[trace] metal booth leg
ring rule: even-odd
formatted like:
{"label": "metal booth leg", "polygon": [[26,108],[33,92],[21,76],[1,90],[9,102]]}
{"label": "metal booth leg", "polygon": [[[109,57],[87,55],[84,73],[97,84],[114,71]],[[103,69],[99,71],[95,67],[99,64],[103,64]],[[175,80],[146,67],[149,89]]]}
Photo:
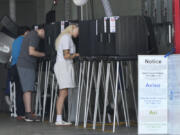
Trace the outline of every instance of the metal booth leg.
{"label": "metal booth leg", "polygon": [[129,113],[129,109],[127,101],[127,94],[126,89],[127,91],[126,86],[125,77],[125,73],[123,67],[123,62],[121,62],[121,66],[122,76],[123,88],[124,94],[125,104],[127,119],[128,127],[130,127],[130,122]]}
{"label": "metal booth leg", "polygon": [[84,128],[86,128],[87,120],[86,122],[86,117],[88,112],[87,111],[87,105],[88,107],[87,103],[89,90],[89,83],[90,73],[91,63],[89,60],[88,64],[87,77],[86,87],[86,91],[85,104],[84,117]]}
{"label": "metal booth leg", "polygon": [[79,120],[80,110],[81,96],[82,92],[82,88],[84,80],[85,65],[86,64],[85,61],[82,63],[80,63],[80,67],[79,80],[78,89],[77,102],[76,115],[75,126],[78,126],[79,124]]}
{"label": "metal booth leg", "polygon": [[103,64],[102,60],[99,64],[98,71],[97,83],[96,92],[95,105],[94,111],[93,124],[93,128],[95,131],[96,127],[97,113],[98,105],[99,96],[100,86],[101,79],[102,69],[102,62]]}
{"label": "metal booth leg", "polygon": [[43,107],[43,115],[42,120],[44,123],[45,114],[46,102],[48,87],[48,85],[49,81],[48,83],[49,79],[50,67],[50,61],[46,62],[46,70],[45,83],[44,94]]}
{"label": "metal booth leg", "polygon": [[119,73],[119,61],[117,61],[117,65],[115,66],[117,66],[116,73],[116,79],[115,92],[114,106],[114,114],[113,127],[113,134],[115,132],[115,128],[116,124],[115,126],[116,119],[116,115],[117,105],[117,95],[118,87]]}
{"label": "metal booth leg", "polygon": [[107,107],[108,93],[109,84],[110,72],[110,66],[111,66],[109,62],[107,65],[106,79],[105,86],[105,93],[104,106],[103,119],[102,131],[104,131],[105,127],[106,111]]}
{"label": "metal booth leg", "polygon": [[52,123],[53,121],[51,116],[52,116],[53,103],[54,95],[54,85],[55,75],[53,74],[52,82],[51,93],[51,99],[50,112],[49,122]]}

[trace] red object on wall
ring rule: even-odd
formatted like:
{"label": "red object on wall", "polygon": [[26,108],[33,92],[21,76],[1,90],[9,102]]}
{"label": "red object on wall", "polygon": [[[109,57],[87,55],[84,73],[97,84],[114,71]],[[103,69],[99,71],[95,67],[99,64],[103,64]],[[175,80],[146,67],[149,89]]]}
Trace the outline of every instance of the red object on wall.
{"label": "red object on wall", "polygon": [[174,37],[174,41],[175,45],[176,53],[180,54],[180,0],[173,0],[173,8],[174,22],[174,28],[175,32],[174,35],[175,33]]}

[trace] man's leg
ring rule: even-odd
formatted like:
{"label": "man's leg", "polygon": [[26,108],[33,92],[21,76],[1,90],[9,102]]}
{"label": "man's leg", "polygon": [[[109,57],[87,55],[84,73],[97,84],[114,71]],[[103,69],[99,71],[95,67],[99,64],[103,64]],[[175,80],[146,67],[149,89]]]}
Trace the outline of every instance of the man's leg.
{"label": "man's leg", "polygon": [[27,91],[29,92],[25,92],[23,95],[24,104],[25,108],[25,112],[27,113],[31,113],[31,92]]}
{"label": "man's leg", "polygon": [[11,68],[14,68],[13,73],[14,71],[14,76],[16,87],[16,100],[17,112],[18,116],[25,116],[25,110],[23,100],[23,93],[19,78],[19,77],[16,66],[15,66]]}
{"label": "man's leg", "polygon": [[28,91],[30,92],[25,92],[23,96],[24,103],[25,109],[25,121],[30,122],[35,121],[39,122],[37,121],[40,121],[40,118],[39,117],[34,115],[33,113],[32,115],[31,104],[31,98],[32,92]]}
{"label": "man's leg", "polygon": [[23,96],[23,100],[25,109],[25,121],[29,122],[36,121],[41,121],[39,120],[41,119],[36,116],[32,114],[31,103],[32,93],[35,81],[35,70],[33,70],[26,68],[17,67],[20,80],[23,92],[24,92]]}

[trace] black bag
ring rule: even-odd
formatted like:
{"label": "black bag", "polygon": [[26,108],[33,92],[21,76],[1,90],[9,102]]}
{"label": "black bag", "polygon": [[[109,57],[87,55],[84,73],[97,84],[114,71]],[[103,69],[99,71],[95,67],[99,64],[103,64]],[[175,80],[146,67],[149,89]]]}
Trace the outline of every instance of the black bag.
{"label": "black bag", "polygon": [[15,24],[16,23],[12,21],[8,16],[5,16],[0,19],[0,24],[4,27],[0,30],[4,33],[5,33],[10,36],[14,38],[16,38],[18,35],[18,26],[19,25]]}
{"label": "black bag", "polygon": [[56,22],[56,14],[55,10],[50,10],[46,15],[46,24],[49,24],[53,22]]}
{"label": "black bag", "polygon": [[44,50],[47,57],[48,55],[50,59],[55,62],[56,58],[56,54],[55,43],[56,39],[60,33],[61,31],[61,27],[60,22],[56,22],[56,23],[49,24],[45,26],[45,46]]}

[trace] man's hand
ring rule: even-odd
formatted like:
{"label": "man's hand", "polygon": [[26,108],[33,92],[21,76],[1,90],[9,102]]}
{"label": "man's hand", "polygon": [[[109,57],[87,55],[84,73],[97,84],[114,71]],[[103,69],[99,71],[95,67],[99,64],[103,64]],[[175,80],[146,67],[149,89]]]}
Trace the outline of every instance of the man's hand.
{"label": "man's hand", "polygon": [[29,54],[30,56],[39,57],[44,57],[45,55],[46,54],[35,50],[35,48],[31,46],[29,48]]}

